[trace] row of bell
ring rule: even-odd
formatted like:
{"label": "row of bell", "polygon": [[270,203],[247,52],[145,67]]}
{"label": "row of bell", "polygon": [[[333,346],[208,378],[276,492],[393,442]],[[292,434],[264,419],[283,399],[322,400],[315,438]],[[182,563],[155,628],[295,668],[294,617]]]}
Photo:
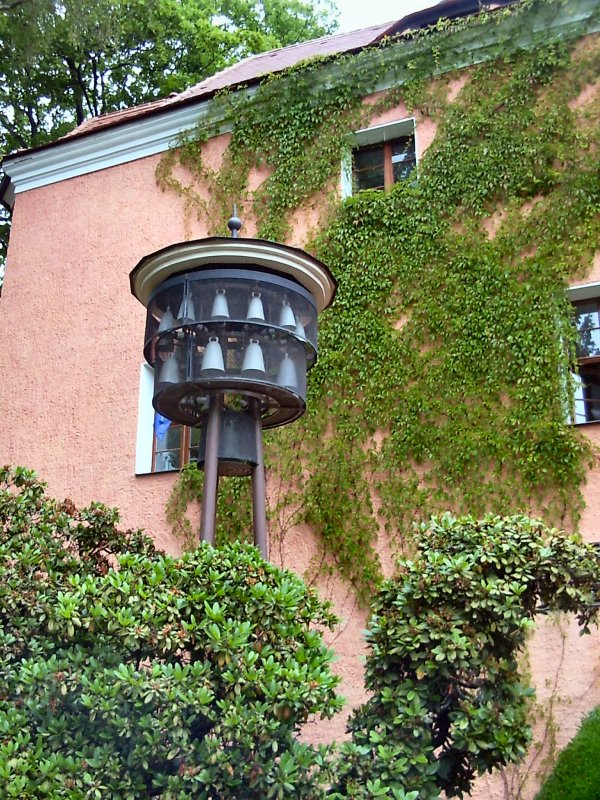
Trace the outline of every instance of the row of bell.
{"label": "row of bell", "polygon": [[[225,368],[223,354],[219,341],[217,337],[210,337],[203,355],[200,373],[203,378],[217,378],[225,375]],[[257,380],[265,380],[266,372],[263,353],[258,340],[251,338],[245,350],[241,373],[242,377]],[[276,381],[277,385],[296,391],[298,390],[298,379],[295,364],[286,352],[279,366]],[[158,379],[158,383],[181,383],[181,377],[179,365],[177,358],[173,355],[168,357],[161,368]]]}
{"label": "row of bell", "polygon": [[[169,306],[163,315],[158,328],[158,334],[162,333],[175,327],[179,324],[191,324],[196,322],[195,308],[192,298],[186,296],[182,301],[177,316],[173,315]],[[299,337],[306,338],[305,329],[301,321],[297,319],[292,308],[287,300],[283,300],[279,318],[279,327],[292,331]],[[217,321],[222,321],[230,318],[229,309],[225,289],[216,289],[210,319]],[[266,322],[263,305],[260,292],[252,291],[246,316],[246,321],[261,323]]]}

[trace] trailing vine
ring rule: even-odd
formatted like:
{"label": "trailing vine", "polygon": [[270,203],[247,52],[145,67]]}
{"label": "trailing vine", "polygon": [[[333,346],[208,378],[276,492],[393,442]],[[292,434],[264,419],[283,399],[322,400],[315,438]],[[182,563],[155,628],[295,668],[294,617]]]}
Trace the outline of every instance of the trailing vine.
{"label": "trailing vine", "polygon": [[[584,436],[565,422],[570,400],[568,373],[574,366],[575,333],[564,289],[570,279],[587,273],[600,236],[600,99],[593,93],[585,104],[574,100],[600,73],[600,37],[590,34],[584,47],[576,45],[583,32],[599,29],[598,9],[553,32],[540,29],[540,20],[569,12],[570,2],[527,1],[514,8],[451,23],[355,54],[309,61],[265,80],[254,93],[225,94],[214,100],[215,124],[197,130],[162,160],[157,175],[160,185],[183,196],[187,211],[207,218],[212,232],[222,233],[234,198],[246,220],[255,219],[259,236],[285,241],[296,210],[314,206],[322,213],[318,232],[307,246],[332,269],[340,285],[334,306],[321,316],[319,363],[311,373],[307,413],[299,423],[266,439],[271,473],[285,477],[286,488],[272,508],[272,528],[288,505],[294,521],[309,523],[322,544],[325,565],[352,583],[361,599],[368,597],[381,577],[376,542],[383,530],[398,551],[410,541],[413,522],[447,510],[474,514],[534,511],[551,524],[576,528],[582,505],[581,486],[594,453]],[[438,133],[419,164],[417,177],[395,185],[390,192],[364,191],[342,202],[337,199],[340,163],[348,149],[348,134],[402,101],[417,119],[432,117]],[[233,132],[218,171],[203,161],[203,143],[229,123]],[[170,503],[170,520],[179,525],[185,502],[199,488],[186,471]],[[467,80],[455,99],[449,95],[456,68],[472,63],[474,42],[484,62],[461,72]],[[378,93],[374,105],[362,102],[384,82],[394,88]],[[255,188],[248,178],[257,168],[265,179]]]}

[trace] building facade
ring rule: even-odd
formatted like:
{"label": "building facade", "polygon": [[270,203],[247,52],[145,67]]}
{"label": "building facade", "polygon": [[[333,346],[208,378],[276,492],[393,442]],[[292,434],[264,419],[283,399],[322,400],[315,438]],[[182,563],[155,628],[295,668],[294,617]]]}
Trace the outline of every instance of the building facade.
{"label": "building facade", "polygon": [[[332,268],[341,286],[338,301],[326,316],[305,426],[271,434],[268,479],[272,560],[307,575],[335,603],[343,621],[332,642],[349,707],[362,700],[362,633],[367,615],[364,600],[378,574],[392,574],[395,556],[410,551],[409,527],[432,512],[528,511],[593,541],[600,540],[600,473],[594,448],[600,440],[600,333],[599,167],[597,146],[600,117],[600,18],[592,0],[551,3],[501,3],[477,15],[478,3],[448,1],[404,20],[255,56],[174,97],[90,120],[58,142],[5,158],[4,202],[13,209],[13,224],[0,306],[3,434],[0,447],[2,461],[35,468],[55,495],[83,504],[96,500],[119,507],[125,526],[143,527],[169,552],[183,548],[176,525],[165,510],[183,467],[197,452],[199,432],[158,421],[151,406],[153,372],[142,360],[145,312],[129,291],[129,273],[144,256],[178,242],[226,233],[225,223],[235,201],[244,222],[242,236],[277,240],[314,251]],[[529,657],[538,690],[540,750],[532,750],[530,766],[481,783],[479,797],[532,797],[556,724],[559,747],[572,737],[583,714],[600,701],[598,634],[580,639],[570,620],[552,620],[536,631]],[[313,725],[306,735],[323,742],[343,732],[343,719]],[[578,360],[581,367],[571,386],[566,370]],[[575,327],[565,311],[570,302],[575,307]],[[354,537],[334,538],[344,526]],[[233,509],[238,489],[228,494]]]}

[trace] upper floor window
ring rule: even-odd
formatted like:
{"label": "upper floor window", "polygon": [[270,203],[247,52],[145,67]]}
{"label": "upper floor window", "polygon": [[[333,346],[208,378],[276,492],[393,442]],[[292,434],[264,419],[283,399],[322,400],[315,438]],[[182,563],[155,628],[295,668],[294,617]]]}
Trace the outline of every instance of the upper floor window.
{"label": "upper floor window", "polygon": [[354,191],[366,189],[389,189],[393,184],[405,179],[416,165],[416,158],[413,134],[388,141],[359,148],[353,151],[353,187]]}
{"label": "upper floor window", "polygon": [[388,189],[394,184],[407,178],[415,167],[417,162],[415,135],[415,122],[412,117],[394,122],[383,124],[355,132],[352,136],[348,154],[342,166],[342,197],[347,197],[358,191],[365,189]]}
{"label": "upper floor window", "polygon": [[577,349],[577,354],[579,365],[579,371],[575,378],[575,398],[574,423],[580,423],[600,421],[600,297],[578,300],[573,303],[574,307],[576,324],[579,334]]}

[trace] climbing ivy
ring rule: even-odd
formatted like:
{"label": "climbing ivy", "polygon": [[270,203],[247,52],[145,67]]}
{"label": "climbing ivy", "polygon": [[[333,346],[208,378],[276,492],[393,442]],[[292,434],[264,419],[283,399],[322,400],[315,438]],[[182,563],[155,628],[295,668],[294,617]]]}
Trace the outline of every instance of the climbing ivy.
{"label": "climbing ivy", "polygon": [[[564,286],[588,270],[600,235],[600,99],[592,94],[585,103],[574,101],[600,73],[600,39],[594,33],[581,42],[583,32],[599,29],[599,9],[584,13],[586,2],[578,0],[578,21],[554,29],[543,21],[568,12],[573,3],[526,0],[513,8],[449,23],[349,55],[312,60],[265,79],[254,93],[239,91],[214,99],[214,125],[199,128],[161,161],[157,175],[160,185],[184,196],[187,212],[207,218],[211,232],[222,233],[234,199],[246,220],[256,219],[259,237],[286,240],[298,209],[318,209],[321,224],[306,246],[327,264],[340,283],[336,301],[321,317],[319,362],[311,374],[307,413],[298,424],[268,436],[267,453],[272,475],[284,476],[287,489],[273,502],[271,532],[274,537],[287,502],[295,522],[308,522],[323,545],[322,568],[334,570],[351,582],[364,600],[381,578],[376,539],[385,532],[396,551],[409,545],[413,522],[447,510],[475,514],[533,511],[552,524],[576,528],[583,501],[580,488],[593,454],[587,439],[565,422],[572,395],[568,376],[575,363],[575,332]],[[336,195],[341,161],[348,154],[348,134],[402,101],[417,120],[427,116],[437,123],[436,135],[413,175],[388,192],[364,191],[341,202]],[[232,133],[219,170],[202,160],[203,142],[229,125]],[[363,101],[384,83],[394,88],[378,92],[372,104]],[[265,177],[256,188],[248,179],[254,170]],[[451,91],[458,76],[466,81],[455,98]],[[479,58],[483,62],[457,72]]]}

